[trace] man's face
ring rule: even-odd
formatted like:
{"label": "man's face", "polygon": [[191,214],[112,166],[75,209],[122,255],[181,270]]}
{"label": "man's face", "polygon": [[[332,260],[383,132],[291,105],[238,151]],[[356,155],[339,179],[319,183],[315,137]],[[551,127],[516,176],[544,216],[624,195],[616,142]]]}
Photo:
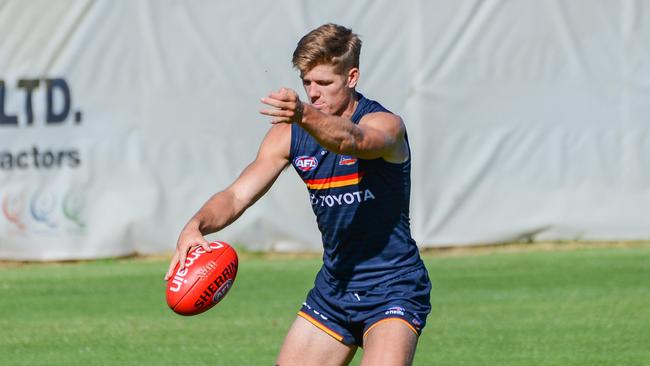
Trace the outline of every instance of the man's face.
{"label": "man's face", "polygon": [[312,106],[326,114],[337,115],[341,115],[349,105],[356,83],[358,75],[358,69],[355,68],[342,75],[335,72],[335,66],[329,65],[317,65],[302,75],[303,86]]}

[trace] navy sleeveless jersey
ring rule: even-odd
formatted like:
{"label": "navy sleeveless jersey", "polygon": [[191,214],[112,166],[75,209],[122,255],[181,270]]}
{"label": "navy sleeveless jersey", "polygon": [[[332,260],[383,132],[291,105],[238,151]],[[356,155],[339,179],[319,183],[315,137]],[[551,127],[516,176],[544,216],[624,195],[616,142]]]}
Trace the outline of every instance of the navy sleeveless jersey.
{"label": "navy sleeveless jersey", "polygon": [[[292,124],[290,157],[292,165],[306,184],[324,246],[323,265],[318,275],[320,279],[335,286],[343,286],[349,289],[366,287],[413,270],[422,266],[417,247],[410,233],[409,211],[411,158],[400,164],[390,163],[380,158],[368,160],[333,153],[324,148],[298,124]],[[359,95],[359,101],[351,120],[357,124],[365,114],[376,112],[390,112],[378,103]]]}

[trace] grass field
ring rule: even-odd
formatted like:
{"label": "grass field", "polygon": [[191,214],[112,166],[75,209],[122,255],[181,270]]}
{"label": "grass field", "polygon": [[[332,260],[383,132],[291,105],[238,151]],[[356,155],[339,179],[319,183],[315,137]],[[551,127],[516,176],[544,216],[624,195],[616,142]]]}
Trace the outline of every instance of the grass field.
{"label": "grass field", "polygon": [[[243,256],[234,288],[221,304],[204,314],[187,318],[176,315],[166,307],[162,277],[168,261],[135,259],[59,264],[0,265],[0,365],[271,365],[278,348],[319,267],[319,259],[273,259]],[[467,252],[460,255],[424,255],[433,283],[432,300],[433,310],[421,339],[415,361],[415,365],[619,365],[623,366],[650,365],[650,244],[629,247],[581,248],[571,250]]]}

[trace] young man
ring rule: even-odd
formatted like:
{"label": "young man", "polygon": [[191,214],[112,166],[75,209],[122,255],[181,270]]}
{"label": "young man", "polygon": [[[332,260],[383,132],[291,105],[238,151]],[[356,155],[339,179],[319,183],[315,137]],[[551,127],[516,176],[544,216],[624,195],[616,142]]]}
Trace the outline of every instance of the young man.
{"label": "young man", "polygon": [[268,190],[285,167],[290,163],[307,186],[324,245],[323,265],[295,321],[288,332],[277,359],[277,365],[342,365],[350,362],[358,346],[364,348],[362,365],[407,365],[412,363],[418,338],[430,309],[429,296],[430,282],[409,229],[410,153],[404,124],[399,117],[355,91],[359,76],[360,39],[347,28],[333,24],[326,24],[310,32],[300,40],[293,55],[293,64],[299,71],[310,103],[303,103],[294,90],[283,88],[260,100],[267,106],[260,113],[271,117],[273,125],[262,142],[256,158],[229,187],[211,197],[183,228],[177,243],[177,249],[164,279],[169,279],[177,262],[184,263],[189,249],[200,246],[210,250],[203,236],[220,230],[233,222]]}

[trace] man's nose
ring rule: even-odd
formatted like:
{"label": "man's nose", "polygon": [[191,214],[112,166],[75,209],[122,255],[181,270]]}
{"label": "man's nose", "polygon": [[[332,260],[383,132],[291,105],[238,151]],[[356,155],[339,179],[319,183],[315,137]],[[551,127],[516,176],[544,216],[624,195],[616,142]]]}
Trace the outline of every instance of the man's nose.
{"label": "man's nose", "polygon": [[317,86],[312,84],[307,87],[307,93],[309,97],[312,101],[316,100],[320,95],[320,92]]}

